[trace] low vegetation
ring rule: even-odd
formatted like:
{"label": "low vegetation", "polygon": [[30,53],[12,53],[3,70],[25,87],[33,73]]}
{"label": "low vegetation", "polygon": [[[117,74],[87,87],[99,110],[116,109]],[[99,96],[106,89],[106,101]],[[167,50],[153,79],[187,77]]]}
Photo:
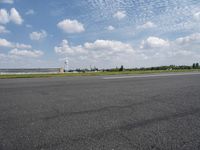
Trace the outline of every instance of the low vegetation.
{"label": "low vegetation", "polygon": [[114,71],[102,71],[90,72],[92,71],[84,72],[72,72],[52,74],[10,74],[0,75],[0,79],[15,78],[41,78],[54,77],[58,77],[75,76],[96,76],[111,75],[130,74],[128,75],[133,74],[148,74],[165,73],[182,72],[200,72],[200,69],[180,69],[178,70],[132,70]]}
{"label": "low vegetation", "polygon": [[34,74],[0,74],[0,79],[15,78],[39,78],[56,77],[75,76],[98,76],[109,75],[132,74],[149,74],[164,73],[183,72],[200,72],[200,68],[199,63],[193,63],[193,65],[191,66],[174,66],[176,65],[164,66],[153,67],[143,68],[133,68],[125,69],[123,65],[122,66],[118,68],[118,67],[110,69],[103,69],[99,70],[99,69],[95,67],[88,69],[81,69],[69,70],[68,72],[62,73],[52,73]]}
{"label": "low vegetation", "polygon": [[81,69],[69,70],[69,72],[83,72],[96,71],[111,72],[116,72],[131,71],[153,71],[162,70],[160,71],[176,70],[174,71],[181,70],[179,71],[187,70],[200,69],[199,63],[193,63],[193,65],[191,66],[182,65],[180,66],[171,65],[167,66],[149,67],[133,68],[125,69],[123,65],[122,66],[118,68],[119,67],[108,69],[99,69],[95,67],[89,69],[85,68],[87,69]]}

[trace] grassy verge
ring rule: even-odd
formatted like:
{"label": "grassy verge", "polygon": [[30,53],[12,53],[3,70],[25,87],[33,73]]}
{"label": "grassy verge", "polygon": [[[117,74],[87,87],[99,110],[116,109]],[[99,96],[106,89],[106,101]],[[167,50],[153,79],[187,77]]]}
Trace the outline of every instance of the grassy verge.
{"label": "grassy verge", "polygon": [[192,69],[188,70],[171,70],[173,71],[167,70],[152,70],[140,71],[142,70],[136,71],[131,71],[115,72],[94,72],[78,73],[69,73],[47,74],[8,74],[0,75],[0,79],[4,79],[19,78],[40,78],[57,77],[74,76],[98,76],[109,75],[113,75],[128,74],[126,75],[135,74],[149,74],[164,73],[168,73],[185,72],[200,72],[200,69]]}

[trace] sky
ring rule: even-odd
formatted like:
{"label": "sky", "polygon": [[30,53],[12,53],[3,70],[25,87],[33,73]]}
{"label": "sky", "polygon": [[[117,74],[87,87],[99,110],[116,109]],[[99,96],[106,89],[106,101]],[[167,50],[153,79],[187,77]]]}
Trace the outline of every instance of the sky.
{"label": "sky", "polygon": [[69,69],[96,67],[99,68],[114,68],[122,65],[126,68],[145,67],[167,65],[191,65],[195,62],[200,62],[200,0],[0,0],[0,68],[28,68],[63,67],[66,57],[69,61]]}

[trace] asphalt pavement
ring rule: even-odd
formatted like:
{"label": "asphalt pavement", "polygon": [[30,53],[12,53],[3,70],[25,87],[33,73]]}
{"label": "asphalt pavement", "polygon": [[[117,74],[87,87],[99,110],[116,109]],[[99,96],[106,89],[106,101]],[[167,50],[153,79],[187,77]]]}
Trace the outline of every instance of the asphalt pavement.
{"label": "asphalt pavement", "polygon": [[46,78],[21,79],[0,79],[0,150],[200,150],[200,73],[194,73],[184,74],[180,73],[173,75],[168,74],[156,75],[118,76],[76,77]]}

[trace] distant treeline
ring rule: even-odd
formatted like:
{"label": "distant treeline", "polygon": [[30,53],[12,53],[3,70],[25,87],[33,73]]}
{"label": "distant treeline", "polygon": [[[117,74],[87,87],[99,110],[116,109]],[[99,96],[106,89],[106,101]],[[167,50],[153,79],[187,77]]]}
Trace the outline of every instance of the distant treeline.
{"label": "distant treeline", "polygon": [[108,69],[99,69],[96,67],[94,67],[89,69],[85,68],[87,69],[81,69],[69,70],[69,72],[86,72],[93,71],[91,72],[98,71],[114,72],[123,71],[141,71],[139,70],[143,71],[148,70],[146,71],[151,70],[177,70],[192,69],[200,69],[199,63],[193,63],[192,66],[182,65],[178,66],[174,65],[165,66],[149,67],[133,68],[124,68],[123,64],[122,66],[118,68],[119,67]]}

